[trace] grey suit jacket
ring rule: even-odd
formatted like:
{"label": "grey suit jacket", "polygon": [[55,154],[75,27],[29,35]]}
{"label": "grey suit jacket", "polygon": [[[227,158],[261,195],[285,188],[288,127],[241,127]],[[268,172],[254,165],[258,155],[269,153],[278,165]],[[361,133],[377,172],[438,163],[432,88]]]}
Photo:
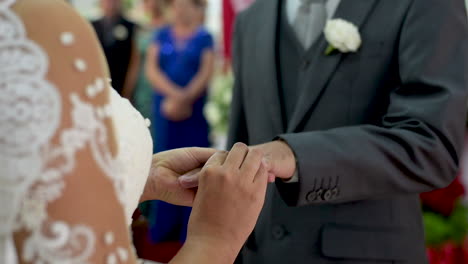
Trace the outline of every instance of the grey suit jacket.
{"label": "grey suit jacket", "polygon": [[296,184],[286,184],[279,181],[269,188],[265,206],[257,225],[241,254],[243,263],[403,263],[413,264],[425,263],[424,235],[418,194],[448,185],[455,178],[464,134],[468,81],[468,28],[464,0],[343,0],[334,16],[350,21],[359,27],[363,43],[358,53],[324,55],[327,43],[322,35],[313,59],[304,63],[304,70],[309,71],[310,78],[300,85],[303,92],[291,120],[282,120],[277,78],[275,51],[279,0],[257,0],[253,6],[238,17],[235,30],[234,57],[235,83],[229,139],[230,144],[241,141],[251,145],[267,142],[279,136],[290,145],[296,156],[300,181]]}

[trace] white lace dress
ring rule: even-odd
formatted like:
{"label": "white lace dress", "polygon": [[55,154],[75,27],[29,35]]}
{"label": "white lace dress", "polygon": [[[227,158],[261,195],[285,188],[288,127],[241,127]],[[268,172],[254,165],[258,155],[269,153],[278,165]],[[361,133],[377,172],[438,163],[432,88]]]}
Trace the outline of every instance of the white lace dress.
{"label": "white lace dress", "polygon": [[[96,170],[112,181],[117,199],[125,211],[127,226],[141,194],[150,168],[152,155],[152,141],[148,128],[149,124],[128,102],[113,91],[106,76],[97,76],[80,91],[60,92],[60,85],[46,78],[50,66],[49,56],[39,45],[28,38],[28,33],[21,18],[12,9],[14,0],[0,0],[0,263],[15,264],[20,259],[28,263],[40,264],[57,263],[73,264],[89,263],[99,243],[109,248],[102,263],[127,263],[133,256],[129,245],[117,245],[117,234],[112,230],[105,230],[78,218],[50,216],[49,206],[67,193],[72,196],[75,186],[66,178],[81,173],[90,173]],[[92,67],[87,60],[70,55],[69,61],[75,75],[82,79]],[[79,41],[73,31],[63,31],[56,37],[57,47],[72,49]],[[20,249],[15,247],[13,235],[17,230],[27,233]],[[110,130],[113,125],[118,150],[113,156],[109,141]],[[105,93],[109,99],[106,104],[95,104],[94,99]],[[85,167],[78,163],[78,158],[92,160]],[[72,200],[80,199],[89,194],[85,191],[78,194]],[[80,211],[69,215],[86,215],[88,211]],[[69,207],[71,213],[75,207]]]}

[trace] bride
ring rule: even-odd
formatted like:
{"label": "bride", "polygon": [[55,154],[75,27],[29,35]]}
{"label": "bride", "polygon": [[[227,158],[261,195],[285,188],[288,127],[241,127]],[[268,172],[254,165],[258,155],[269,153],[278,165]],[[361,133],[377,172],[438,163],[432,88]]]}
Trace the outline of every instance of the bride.
{"label": "bride", "polygon": [[[140,200],[158,199],[180,205],[193,206],[187,242],[171,263],[232,263],[254,225],[263,204],[268,176],[262,153],[251,151],[244,145],[238,144],[228,153],[208,149],[192,148],[169,151],[152,156],[151,139],[146,122],[127,101],[119,97],[110,86],[106,63],[93,30],[64,0],[0,0],[0,263],[69,264],[96,263],[114,264],[137,262],[131,243],[129,232],[129,218]],[[199,190],[180,188],[182,181],[195,173],[199,174]]]}

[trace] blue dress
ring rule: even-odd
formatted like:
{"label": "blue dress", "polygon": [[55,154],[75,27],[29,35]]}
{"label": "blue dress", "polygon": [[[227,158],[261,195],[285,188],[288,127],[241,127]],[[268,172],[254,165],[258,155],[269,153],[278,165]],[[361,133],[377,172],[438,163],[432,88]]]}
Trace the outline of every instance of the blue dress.
{"label": "blue dress", "polygon": [[[161,70],[169,79],[180,87],[185,88],[192,80],[199,71],[201,66],[203,53],[208,50],[213,49],[213,37],[202,27],[198,28],[192,36],[184,41],[183,45],[178,45],[172,30],[171,25],[160,30],[153,38],[153,43],[158,44],[160,48],[159,55],[159,60],[156,62]],[[154,145],[155,152],[160,152],[176,148],[189,147],[209,147],[209,126],[207,121],[204,116],[203,111],[207,96],[205,88],[205,93],[194,103],[192,116],[186,120],[178,122],[174,122],[165,118],[161,111],[161,105],[165,98],[162,94],[155,92],[153,96],[153,106],[152,125],[157,135]],[[155,215],[150,228],[151,237],[154,243],[169,241],[185,241],[187,229],[187,225],[190,214],[190,208],[171,205],[163,202],[153,202],[152,211]]]}

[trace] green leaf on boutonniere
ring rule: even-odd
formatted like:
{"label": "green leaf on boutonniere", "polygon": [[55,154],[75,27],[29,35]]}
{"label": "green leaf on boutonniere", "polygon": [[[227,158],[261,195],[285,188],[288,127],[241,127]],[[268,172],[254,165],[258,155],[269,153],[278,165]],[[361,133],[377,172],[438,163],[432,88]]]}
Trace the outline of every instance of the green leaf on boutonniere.
{"label": "green leaf on boutonniere", "polygon": [[334,46],[330,45],[328,45],[327,49],[325,51],[325,55],[327,56],[334,52],[336,49]]}

